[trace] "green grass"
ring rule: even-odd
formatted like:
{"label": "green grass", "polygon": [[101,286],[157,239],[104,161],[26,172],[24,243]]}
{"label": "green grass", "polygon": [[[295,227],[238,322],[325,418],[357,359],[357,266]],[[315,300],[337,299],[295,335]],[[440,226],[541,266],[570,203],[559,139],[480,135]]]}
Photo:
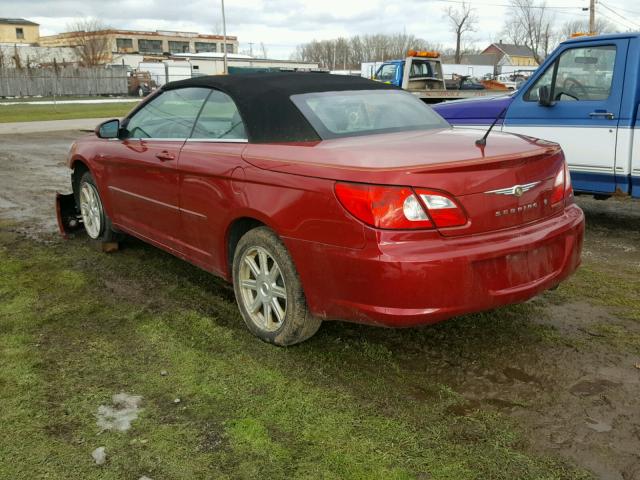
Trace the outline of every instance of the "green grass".
{"label": "green grass", "polygon": [[97,118],[110,117],[117,118],[122,117],[128,113],[136,104],[127,101],[126,103],[87,104],[41,105],[0,105],[0,123],[74,119],[83,118]]}
{"label": "green grass", "polygon": [[575,276],[565,283],[559,293],[564,299],[582,297],[588,299],[591,304],[614,307],[631,319],[640,320],[640,280],[635,272],[613,271],[610,266],[592,263],[582,266]]}
{"label": "green grass", "polygon": [[[150,478],[331,479],[574,479],[588,477],[559,460],[528,452],[525,432],[494,408],[479,407],[455,413],[467,401],[452,387],[457,370],[494,364],[547,341],[547,330],[525,320],[541,313],[536,305],[528,304],[467,317],[431,328],[408,330],[389,330],[328,322],[310,342],[286,350],[262,343],[247,333],[237,312],[230,287],[206,273],[157,250],[132,241],[119,254],[101,255],[81,239],[44,245],[11,234],[0,230],[0,436],[0,478],[74,478],[93,479]],[[120,391],[144,396],[142,414],[127,433],[98,432],[95,416],[98,407]],[[108,460],[103,467],[94,466],[90,454],[97,446],[106,446]]]}

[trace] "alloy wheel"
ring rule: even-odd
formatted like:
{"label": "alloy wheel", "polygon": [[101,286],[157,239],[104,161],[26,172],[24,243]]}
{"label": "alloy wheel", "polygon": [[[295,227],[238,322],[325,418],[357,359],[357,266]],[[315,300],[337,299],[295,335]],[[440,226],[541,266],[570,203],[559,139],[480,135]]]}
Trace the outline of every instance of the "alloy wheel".
{"label": "alloy wheel", "polygon": [[97,239],[100,235],[102,224],[102,207],[98,193],[95,187],[91,184],[87,182],[84,182],[80,191],[80,209],[85,229],[88,235],[93,239]]}
{"label": "alloy wheel", "polygon": [[242,257],[239,272],[239,284],[241,292],[241,299],[248,314],[255,325],[268,332],[276,331],[281,327],[286,315],[287,305],[287,293],[283,275],[279,265],[270,253],[263,247],[256,246],[248,248]]}

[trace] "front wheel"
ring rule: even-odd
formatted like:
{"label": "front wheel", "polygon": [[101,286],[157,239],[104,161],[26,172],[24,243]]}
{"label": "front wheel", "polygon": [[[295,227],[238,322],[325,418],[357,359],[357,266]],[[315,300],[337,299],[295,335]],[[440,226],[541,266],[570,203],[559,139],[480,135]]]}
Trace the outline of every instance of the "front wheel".
{"label": "front wheel", "polygon": [[78,204],[86,233],[92,240],[99,240],[103,242],[115,241],[115,232],[112,230],[111,223],[104,210],[102,203],[95,181],[89,172],[85,172],[82,176],[78,185]]}
{"label": "front wheel", "polygon": [[236,299],[243,318],[249,330],[264,341],[281,346],[291,345],[302,342],[315,334],[321,325],[321,319],[312,315],[308,309],[300,280],[292,260],[283,243],[273,231],[266,227],[259,227],[248,232],[240,240],[235,251],[233,263],[233,282]]}

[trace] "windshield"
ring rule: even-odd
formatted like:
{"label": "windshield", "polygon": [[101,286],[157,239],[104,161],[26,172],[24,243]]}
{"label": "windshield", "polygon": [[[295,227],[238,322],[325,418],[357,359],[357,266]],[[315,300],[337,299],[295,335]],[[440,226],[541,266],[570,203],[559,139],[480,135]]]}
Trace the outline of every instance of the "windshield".
{"label": "windshield", "polygon": [[327,139],[353,136],[406,131],[448,128],[449,124],[422,101],[407,92],[397,90],[361,90],[357,91],[348,91],[313,93],[294,95],[290,98],[323,140]]}

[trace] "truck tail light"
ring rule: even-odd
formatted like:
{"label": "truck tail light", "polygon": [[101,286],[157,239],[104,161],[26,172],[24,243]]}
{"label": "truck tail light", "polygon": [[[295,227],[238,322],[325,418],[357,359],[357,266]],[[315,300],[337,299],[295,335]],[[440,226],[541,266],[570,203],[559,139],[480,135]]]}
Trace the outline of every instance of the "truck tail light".
{"label": "truck tail light", "polygon": [[445,227],[466,224],[466,216],[462,210],[452,198],[443,193],[420,189],[416,191],[409,187],[401,187],[377,185],[345,183],[339,182],[335,185],[336,196],[345,209],[359,220],[371,226],[383,229],[431,229],[435,227]]}

